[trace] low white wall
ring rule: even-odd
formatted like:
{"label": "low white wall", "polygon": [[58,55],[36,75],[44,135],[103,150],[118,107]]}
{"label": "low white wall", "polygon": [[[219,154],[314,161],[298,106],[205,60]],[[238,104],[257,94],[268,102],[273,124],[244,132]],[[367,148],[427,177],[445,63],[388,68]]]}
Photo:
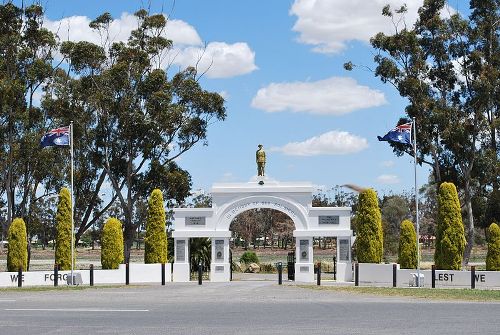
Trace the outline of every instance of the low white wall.
{"label": "low white wall", "polygon": [[[370,284],[388,286],[392,286],[393,282],[393,275],[392,264],[373,264],[359,263],[359,283],[366,285]],[[456,287],[471,288],[471,271],[442,270],[435,270],[435,288]],[[500,271],[475,271],[476,288],[500,288]],[[408,287],[412,273],[417,273],[417,269],[400,269],[398,264],[397,271],[397,287]],[[432,270],[420,270],[420,273],[424,275],[424,287],[432,288]]]}
{"label": "low white wall", "polygon": [[[137,264],[131,263],[129,266],[129,281],[131,284],[136,283],[161,283],[161,264]],[[125,284],[126,278],[126,269],[125,264],[120,264],[119,269],[111,270],[94,270],[94,285],[105,284]],[[28,272],[23,272],[23,286],[54,286],[54,275],[53,271],[30,271]],[[0,287],[17,287],[18,272],[0,272]],[[90,285],[90,270],[75,270],[74,273],[80,273],[84,285]],[[66,278],[72,272],[68,271],[59,271],[58,275],[59,285],[66,285]],[[165,282],[171,282],[171,267],[170,263],[165,263]]]}

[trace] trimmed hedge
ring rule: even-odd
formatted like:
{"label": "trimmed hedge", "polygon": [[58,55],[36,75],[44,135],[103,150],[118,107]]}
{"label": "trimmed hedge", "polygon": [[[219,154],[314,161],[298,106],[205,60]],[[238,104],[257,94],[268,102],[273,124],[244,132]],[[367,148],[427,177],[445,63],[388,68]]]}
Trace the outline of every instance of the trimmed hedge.
{"label": "trimmed hedge", "polygon": [[[71,270],[71,236],[72,232],[71,225],[71,198],[70,191],[66,188],[62,188],[59,194],[59,199],[56,217],[56,240],[55,259],[55,263],[59,265],[61,270]],[[75,254],[76,256],[76,249]]]}
{"label": "trimmed hedge", "polygon": [[166,220],[162,192],[158,189],[152,190],[152,192],[148,202],[148,208],[145,238],[145,249],[144,260],[146,264],[155,263],[166,263],[167,259],[167,249]]}
{"label": "trimmed hedge", "polygon": [[450,270],[460,270],[462,265],[462,260],[466,242],[462,220],[461,209],[456,188],[453,183],[444,182],[440,185],[437,198],[438,202],[438,218],[436,230],[436,246],[434,258],[437,269]]}
{"label": "trimmed hedge", "polygon": [[240,263],[248,264],[255,263],[259,264],[259,260],[258,257],[255,252],[249,251],[247,251],[243,253],[240,258]]}
{"label": "trimmed hedge", "polygon": [[28,263],[27,242],[27,235],[25,221],[21,218],[15,218],[11,224],[8,231],[8,243],[7,266],[8,270],[13,272],[18,271],[20,267],[25,271],[26,271]]}
{"label": "trimmed hedge", "polygon": [[416,232],[414,226],[412,222],[408,220],[404,220],[401,224],[400,231],[399,245],[398,252],[398,262],[402,269],[417,269],[417,249],[416,238],[417,240]]}
{"label": "trimmed hedge", "polygon": [[379,263],[382,261],[383,253],[383,233],[381,217],[381,213],[376,192],[372,189],[367,189],[359,194],[359,198],[358,211],[356,217],[356,230],[357,236],[355,244],[356,244],[356,254],[358,262],[365,263]]}
{"label": "trimmed hedge", "polygon": [[500,227],[496,223],[492,223],[488,229],[488,249],[486,259],[486,271],[500,271]]}
{"label": "trimmed hedge", "polygon": [[122,224],[118,219],[114,218],[109,218],[106,222],[102,230],[101,243],[101,264],[103,269],[118,269],[119,265],[124,261],[124,248],[123,237]]}

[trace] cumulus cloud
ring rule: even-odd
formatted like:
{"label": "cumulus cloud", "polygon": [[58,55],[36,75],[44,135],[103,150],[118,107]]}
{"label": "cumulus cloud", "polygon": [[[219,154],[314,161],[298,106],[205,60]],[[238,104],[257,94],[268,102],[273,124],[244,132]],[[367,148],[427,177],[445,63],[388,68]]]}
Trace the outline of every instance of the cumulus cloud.
{"label": "cumulus cloud", "polygon": [[313,82],[306,82],[272,83],[265,87],[260,89],[252,101],[252,107],[264,110],[268,112],[279,112],[287,110],[294,112],[306,112],[314,114],[333,115],[340,115],[349,113],[359,109],[379,106],[385,104],[386,100],[384,94],[380,91],[358,84],[355,79],[344,77],[332,77],[330,78]]}
{"label": "cumulus cloud", "polygon": [[399,184],[400,182],[400,180],[398,176],[394,175],[385,175],[385,174],[377,177],[376,181],[380,184]]}
{"label": "cumulus cloud", "polygon": [[[307,44],[314,45],[314,51],[324,53],[338,53],[347,47],[348,42],[354,40],[366,42],[378,32],[392,33],[394,29],[391,20],[381,15],[383,7],[388,4],[396,10],[406,3],[408,11],[405,16],[406,24],[413,24],[417,18],[418,8],[423,5],[423,0],[352,0],[348,1],[342,0],[295,0],[290,10],[290,14],[297,17],[293,30],[299,33],[298,41]],[[444,17],[455,12],[452,8],[447,8],[443,13]]]}
{"label": "cumulus cloud", "polygon": [[[226,78],[245,74],[256,70],[255,55],[247,43],[241,42],[230,44],[223,42],[212,42],[205,45],[194,27],[186,22],[181,20],[169,19],[163,36],[173,41],[174,48],[165,59],[164,67],[170,64],[178,65],[182,68],[198,65],[199,73],[206,72],[206,77],[217,78]],[[93,30],[89,26],[91,19],[85,16],[73,16],[54,21],[46,18],[45,23],[46,28],[58,34],[62,41],[88,41],[100,45],[105,41],[106,37]],[[135,16],[128,13],[123,13],[120,17],[112,21],[109,28],[109,42],[126,42],[132,30],[137,28],[138,24]]]}
{"label": "cumulus cloud", "polygon": [[395,162],[391,160],[386,160],[388,161],[383,161],[379,164],[383,167],[389,168],[394,166],[395,164]]}
{"label": "cumulus cloud", "polygon": [[338,155],[341,155],[355,153],[363,150],[368,147],[368,143],[366,139],[349,133],[345,131],[332,131],[310,138],[302,142],[292,142],[280,147],[271,148],[271,151],[283,152],[285,155],[298,156]]}

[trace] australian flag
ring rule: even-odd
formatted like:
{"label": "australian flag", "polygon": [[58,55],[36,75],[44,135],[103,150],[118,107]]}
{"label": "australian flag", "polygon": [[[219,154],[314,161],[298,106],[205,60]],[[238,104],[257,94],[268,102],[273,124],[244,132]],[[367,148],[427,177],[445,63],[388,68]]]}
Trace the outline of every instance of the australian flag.
{"label": "australian flag", "polygon": [[61,146],[70,146],[70,126],[65,126],[67,127],[62,127],[51,130],[43,136],[40,142],[40,145],[43,149],[44,147]]}
{"label": "australian flag", "polygon": [[412,145],[411,136],[412,123],[406,123],[397,126],[386,134],[386,135],[382,137],[378,136],[377,137],[379,141],[386,141],[399,143],[403,144]]}

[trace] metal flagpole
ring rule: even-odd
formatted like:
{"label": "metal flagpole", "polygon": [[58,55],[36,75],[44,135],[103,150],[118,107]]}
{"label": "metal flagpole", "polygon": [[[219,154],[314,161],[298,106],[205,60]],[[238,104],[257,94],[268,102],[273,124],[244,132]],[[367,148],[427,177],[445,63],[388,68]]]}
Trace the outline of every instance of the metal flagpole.
{"label": "metal flagpole", "polygon": [[70,140],[71,162],[71,274],[70,285],[74,285],[74,279],[73,275],[74,269],[74,209],[74,199],[73,195],[74,191],[73,192],[74,185],[73,187],[74,164],[73,141],[73,121],[71,121],[70,124]]}
{"label": "metal flagpole", "polygon": [[415,117],[413,117],[412,129],[413,131],[413,139],[414,161],[414,171],[415,193],[415,201],[416,215],[417,245],[417,287],[420,287],[420,253],[419,240],[420,236],[419,231],[419,214],[418,199],[417,176],[417,161],[416,138],[416,124]]}

